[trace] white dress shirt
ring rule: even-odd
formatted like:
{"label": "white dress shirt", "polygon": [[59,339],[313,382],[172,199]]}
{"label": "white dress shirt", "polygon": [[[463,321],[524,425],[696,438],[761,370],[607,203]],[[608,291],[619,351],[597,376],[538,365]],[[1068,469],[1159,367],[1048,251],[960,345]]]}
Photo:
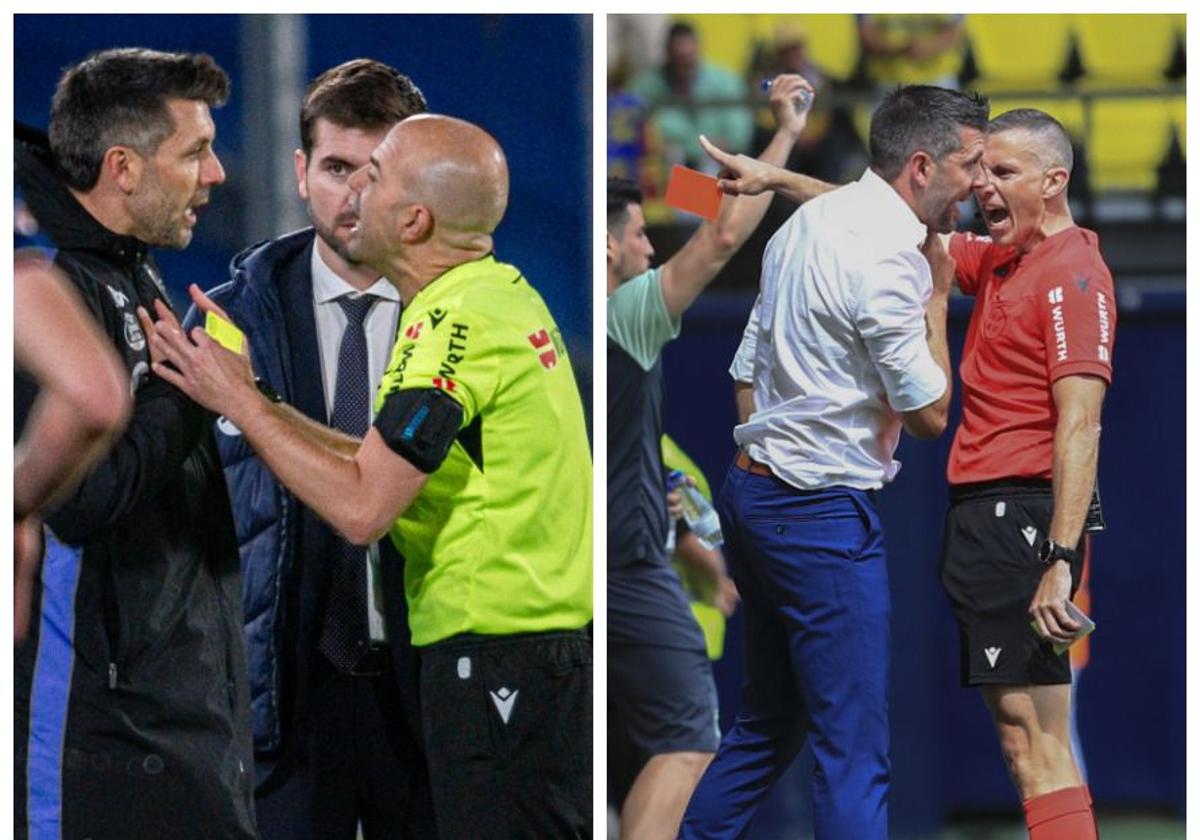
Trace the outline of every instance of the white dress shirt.
{"label": "white dress shirt", "polygon": [[925,308],[933,291],[930,266],[918,249],[927,229],[890,185],[868,169],[860,180],[806,203],[774,234],[764,253],[760,291],[730,372],[737,381],[752,382],[756,409],[747,423],[735,427],[734,439],[755,460],[768,465],[779,478],[800,489],[815,489],[838,485],[873,490],[894,479],[901,465],[892,458],[902,429],[897,412],[919,409],[939,399],[947,385],[945,374],[933,359],[926,342]]}
{"label": "white dress shirt", "polygon": [[[348,319],[336,299],[349,293],[358,296],[359,292],[328,267],[314,244],[311,263],[314,309],[328,423],[335,399],[339,350]],[[365,291],[381,298],[372,307],[364,323],[368,347],[368,371],[370,379],[369,416],[373,422],[375,391],[382,377],[395,342],[400,309],[400,294],[389,281],[382,277]],[[372,641],[385,641],[387,637],[383,618],[382,589],[379,580],[379,552],[377,543],[372,543],[363,554],[367,565],[367,597],[369,630]]]}

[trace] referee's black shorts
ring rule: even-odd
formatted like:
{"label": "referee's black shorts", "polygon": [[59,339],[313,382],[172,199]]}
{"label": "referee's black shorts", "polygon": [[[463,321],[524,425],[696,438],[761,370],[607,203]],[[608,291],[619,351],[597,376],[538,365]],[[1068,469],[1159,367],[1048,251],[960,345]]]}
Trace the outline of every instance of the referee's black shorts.
{"label": "referee's black shorts", "polygon": [[[1040,545],[1047,536],[1053,509],[1053,496],[1048,480],[1011,480],[951,487],[951,505],[947,513],[940,576],[960,630],[960,673],[963,686],[994,684],[1031,685],[1067,684],[1072,682],[1068,654],[1054,654],[1052,643],[1042,640],[1032,627],[1028,609],[1046,568],[1037,556]],[[1080,562],[1072,567],[1072,597],[1080,584],[1085,539],[1080,539]]]}
{"label": "referee's black shorts", "polygon": [[462,634],[421,649],[420,701],[438,837],[447,840],[467,838],[579,838],[592,836],[592,652],[589,628],[578,631],[560,631],[501,636]]}

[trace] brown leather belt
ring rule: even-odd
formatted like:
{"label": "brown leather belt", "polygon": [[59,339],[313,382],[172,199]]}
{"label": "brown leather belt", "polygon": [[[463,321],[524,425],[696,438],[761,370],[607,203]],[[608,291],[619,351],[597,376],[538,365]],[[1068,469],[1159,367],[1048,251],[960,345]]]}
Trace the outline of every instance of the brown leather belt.
{"label": "brown leather belt", "polygon": [[751,459],[744,450],[739,450],[735,460],[735,466],[752,474],[769,477],[775,477],[771,469],[766,465]]}

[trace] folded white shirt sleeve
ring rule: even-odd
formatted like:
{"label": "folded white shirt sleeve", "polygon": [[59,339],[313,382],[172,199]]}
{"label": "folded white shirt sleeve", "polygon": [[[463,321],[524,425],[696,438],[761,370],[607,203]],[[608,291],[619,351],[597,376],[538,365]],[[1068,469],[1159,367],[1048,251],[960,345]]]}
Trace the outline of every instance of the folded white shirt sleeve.
{"label": "folded white shirt sleeve", "polygon": [[945,374],[930,353],[926,339],[925,309],[932,291],[928,265],[918,252],[897,254],[867,268],[861,278],[855,316],[857,329],[864,341],[873,364],[882,379],[890,405],[897,412],[913,411],[933,403],[943,395],[947,386]]}
{"label": "folded white shirt sleeve", "polygon": [[761,293],[756,299],[745,327],[741,341],[729,369],[730,376],[736,382],[753,383],[754,363],[758,340],[758,318],[761,299]]}

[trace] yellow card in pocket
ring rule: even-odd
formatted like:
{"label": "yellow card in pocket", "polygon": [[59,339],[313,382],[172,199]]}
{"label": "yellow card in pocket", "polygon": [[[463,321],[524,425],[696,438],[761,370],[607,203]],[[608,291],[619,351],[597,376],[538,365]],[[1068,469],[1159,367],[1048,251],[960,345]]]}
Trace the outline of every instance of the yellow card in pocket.
{"label": "yellow card in pocket", "polygon": [[243,352],[245,337],[241,330],[232,323],[213,312],[206,312],[205,328],[208,335],[228,350],[239,354]]}

